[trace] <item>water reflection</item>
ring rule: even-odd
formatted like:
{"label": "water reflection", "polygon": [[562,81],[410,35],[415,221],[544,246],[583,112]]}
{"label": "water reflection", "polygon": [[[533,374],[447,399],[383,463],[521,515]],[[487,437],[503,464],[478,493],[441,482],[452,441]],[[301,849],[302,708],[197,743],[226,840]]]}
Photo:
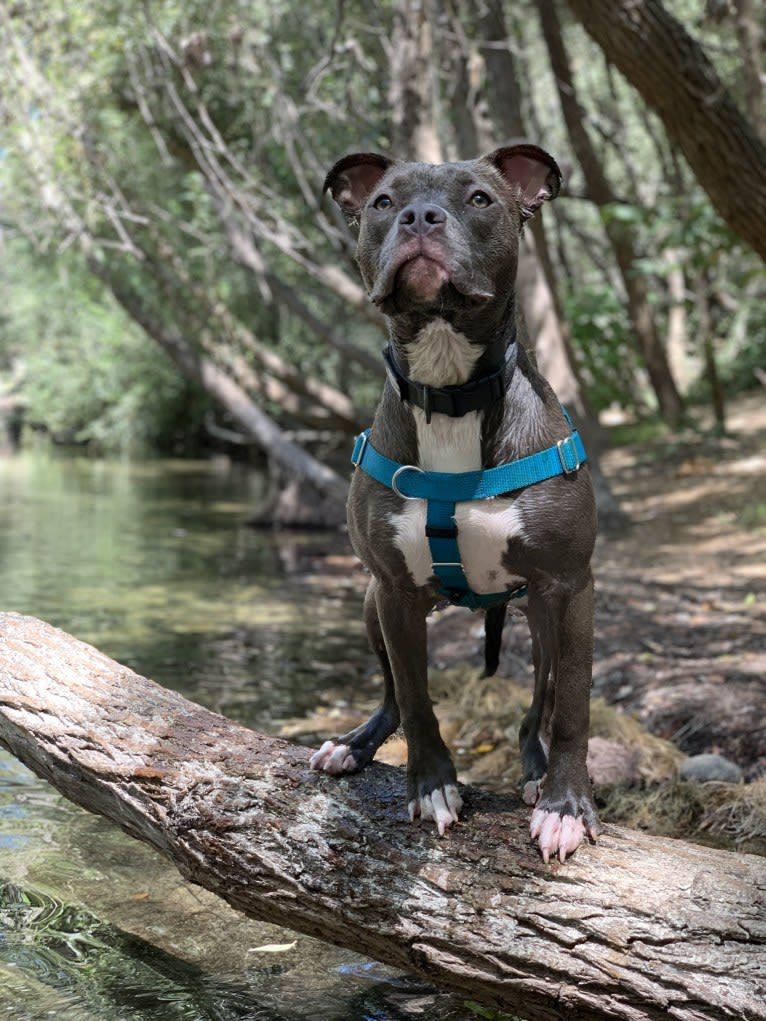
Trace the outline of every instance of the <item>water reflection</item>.
{"label": "water reflection", "polygon": [[44,892],[0,881],[0,924],[5,932],[0,947],[0,974],[12,968],[16,995],[35,1000],[38,989],[65,992],[69,1013],[94,1014],[131,1021],[166,1021],[177,1018],[186,1021],[235,1021],[243,1019],[281,1021],[281,1016],[257,1003],[251,983],[235,988],[210,979],[202,971],[138,938],[103,923],[84,909],[65,905]]}
{"label": "water reflection", "polygon": [[327,535],[279,536],[249,528],[246,522],[262,495],[263,481],[257,473],[217,462],[156,462],[129,464],[40,455],[0,460],[0,603],[3,608],[33,614],[99,646],[112,657],[216,709],[263,728],[270,720],[311,710],[330,684],[352,681],[368,658],[358,610],[358,595],[344,573],[322,574],[323,559],[334,549],[348,550],[345,537]]}
{"label": "water reflection", "polygon": [[[137,465],[55,457],[41,452],[0,461],[0,606],[42,618],[100,647],[110,656],[214,709],[261,729],[277,730],[281,719],[310,713],[345,687],[365,685],[370,659],[361,623],[359,581],[345,565],[333,569],[328,552],[348,553],[346,538],[323,535],[281,537],[249,529],[246,522],[263,491],[263,481],[251,472],[221,463],[157,462]],[[296,935],[245,919],[214,897],[184,882],[158,855],[105,822],[69,804],[5,753],[0,752],[0,1017],[5,1021],[117,1021],[265,1019],[269,1021],[402,1021],[417,1015],[424,1021],[463,1021],[477,1016],[458,999],[443,996],[364,958],[302,936],[289,953],[272,956],[252,952],[263,943],[290,943]]]}

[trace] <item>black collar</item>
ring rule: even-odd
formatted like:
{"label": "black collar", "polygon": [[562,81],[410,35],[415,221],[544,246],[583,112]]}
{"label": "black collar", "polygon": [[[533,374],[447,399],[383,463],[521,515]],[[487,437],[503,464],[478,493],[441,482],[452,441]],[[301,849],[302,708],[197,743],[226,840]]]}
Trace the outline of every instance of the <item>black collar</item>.
{"label": "black collar", "polygon": [[394,349],[390,344],[383,352],[388,377],[401,399],[422,408],[429,424],[433,411],[453,417],[461,417],[470,412],[486,408],[501,398],[509,387],[516,366],[518,347],[515,334],[505,349],[503,363],[484,376],[460,385],[454,385],[438,388],[415,382],[405,375],[398,366]]}

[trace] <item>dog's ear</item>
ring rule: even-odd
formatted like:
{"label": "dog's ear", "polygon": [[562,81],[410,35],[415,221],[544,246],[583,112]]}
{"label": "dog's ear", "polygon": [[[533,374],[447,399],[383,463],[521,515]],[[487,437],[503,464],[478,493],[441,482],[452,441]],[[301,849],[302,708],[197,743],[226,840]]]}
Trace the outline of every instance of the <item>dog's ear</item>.
{"label": "dog's ear", "polygon": [[346,156],[336,162],[325,178],[323,192],[330,190],[335,201],[346,214],[355,215],[359,213],[379,181],[394,161],[384,156],[374,153],[354,153]]}
{"label": "dog's ear", "polygon": [[555,160],[547,152],[535,145],[527,143],[521,143],[497,149],[483,158],[494,166],[511,186],[518,191],[520,199],[522,219],[529,219],[543,202],[554,199],[558,195],[562,178],[561,172]]}

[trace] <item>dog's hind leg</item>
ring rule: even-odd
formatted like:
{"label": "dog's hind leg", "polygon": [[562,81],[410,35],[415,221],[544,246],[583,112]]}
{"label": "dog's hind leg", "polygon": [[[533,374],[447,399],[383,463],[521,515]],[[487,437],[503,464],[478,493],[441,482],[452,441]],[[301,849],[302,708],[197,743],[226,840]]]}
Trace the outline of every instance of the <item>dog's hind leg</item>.
{"label": "dog's hind leg", "polygon": [[553,637],[549,610],[539,593],[531,589],[529,596],[527,615],[532,641],[532,651],[535,682],[533,702],[522,722],[519,733],[519,742],[522,764],[522,797],[527,804],[534,805],[538,800],[541,784],[547,770],[547,746],[543,743],[547,739],[549,723],[553,708],[554,692],[554,681],[551,675],[553,667]]}
{"label": "dog's hind leg", "polygon": [[[589,707],[593,654],[593,584],[589,571],[578,591],[544,596],[548,611],[551,666],[551,680],[542,701],[543,723],[553,694],[550,728],[551,737],[547,768],[531,821],[531,836],[538,841],[545,862],[557,853],[562,861],[577,848],[587,834],[594,839],[601,831],[586,765],[589,724]],[[543,659],[546,652],[546,634],[542,633]]]}
{"label": "dog's hind leg", "polygon": [[311,757],[310,764],[312,768],[335,774],[351,772],[361,769],[372,760],[378,748],[399,727],[400,717],[396,699],[390,661],[381,630],[377,607],[376,595],[377,581],[373,578],[368,586],[364,606],[364,617],[370,644],[379,661],[384,681],[384,695],[380,705],[368,721],[349,732],[326,742]]}

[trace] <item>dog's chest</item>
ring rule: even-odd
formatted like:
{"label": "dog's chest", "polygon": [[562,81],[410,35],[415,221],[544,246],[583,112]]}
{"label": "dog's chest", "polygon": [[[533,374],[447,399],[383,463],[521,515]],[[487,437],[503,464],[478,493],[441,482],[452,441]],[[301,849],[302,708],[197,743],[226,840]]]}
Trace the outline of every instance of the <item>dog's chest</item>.
{"label": "dog's chest", "polygon": [[[473,591],[480,594],[497,592],[517,586],[521,581],[503,562],[510,538],[524,538],[523,518],[514,498],[494,498],[487,500],[463,502],[455,504],[455,520],[458,532],[458,544],[463,571]],[[480,469],[482,465],[481,452],[482,412],[471,412],[458,419],[434,413],[429,424],[420,408],[413,408],[418,442],[419,466],[427,471],[462,472]],[[410,375],[430,385],[441,386],[464,382],[469,376],[476,356],[467,341],[450,331],[434,332],[430,345],[418,345],[418,359],[410,357]],[[407,567],[416,585],[425,585],[433,576],[432,558],[426,532],[426,500],[415,500],[406,502],[400,513],[391,516],[397,548],[403,553]]]}
{"label": "dog's chest", "polygon": [[[503,562],[510,538],[524,538],[523,518],[516,500],[511,498],[495,498],[486,500],[462,502],[455,504],[455,520],[458,532],[458,546],[464,573],[472,590],[480,594],[497,592],[519,585],[519,578]],[[415,408],[419,442],[424,434],[429,438],[420,444],[420,466],[429,471],[470,471],[481,467],[480,446],[481,412],[472,412],[460,419],[448,419],[444,416],[434,415],[429,426],[422,412]],[[400,512],[391,516],[397,548],[403,553],[407,567],[416,585],[425,585],[433,577],[432,557],[426,533],[426,500],[407,501]]]}

